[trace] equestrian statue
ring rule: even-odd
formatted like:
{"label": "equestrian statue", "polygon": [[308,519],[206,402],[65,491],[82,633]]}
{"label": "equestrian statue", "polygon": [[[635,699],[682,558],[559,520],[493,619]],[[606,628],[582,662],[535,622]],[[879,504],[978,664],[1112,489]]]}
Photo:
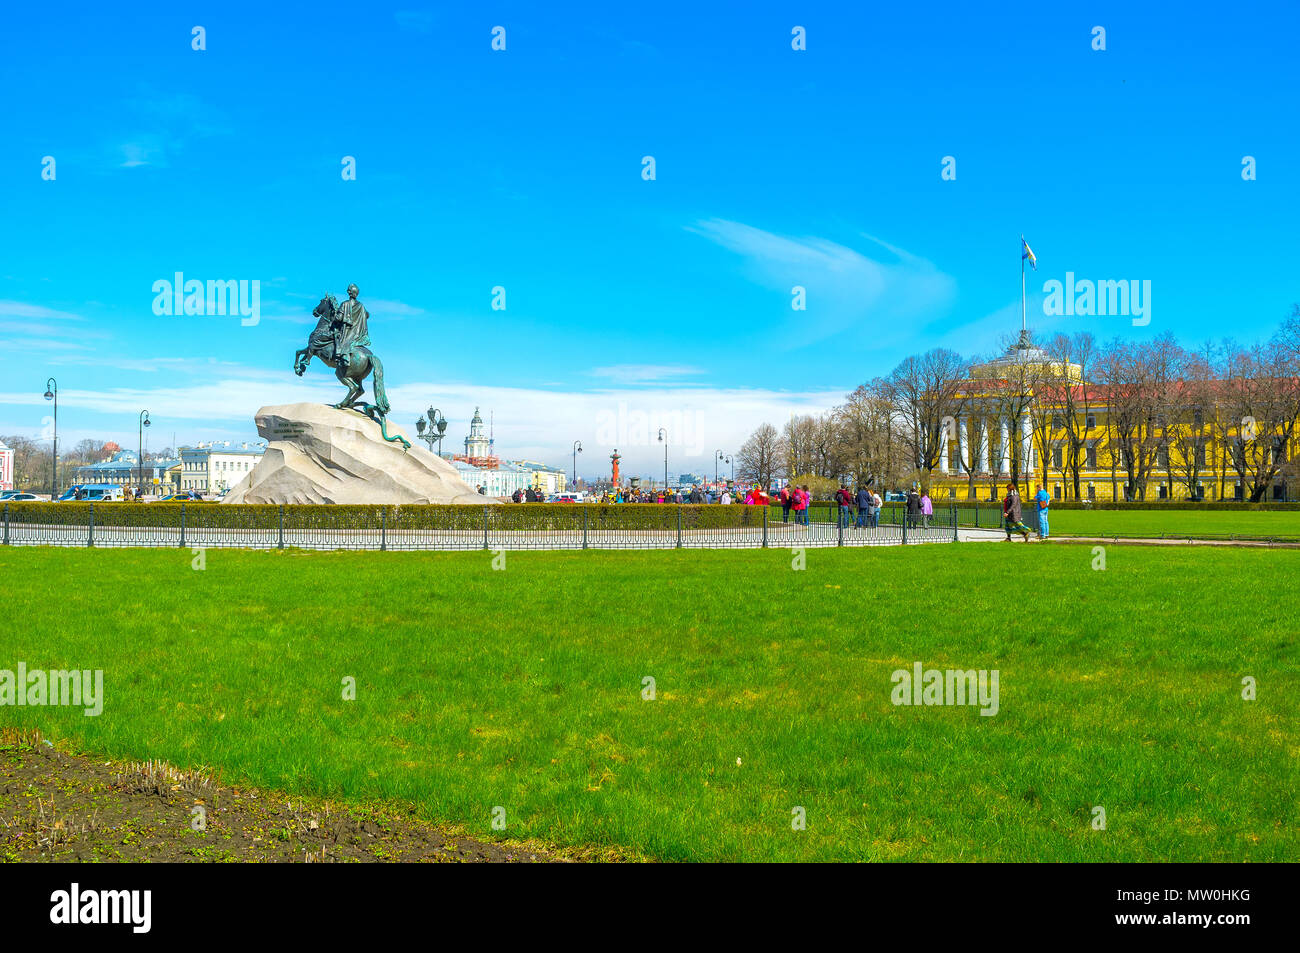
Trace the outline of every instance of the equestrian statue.
{"label": "equestrian statue", "polygon": [[[346,398],[333,406],[338,409],[356,409],[380,424],[384,441],[401,442],[406,450],[411,444],[400,435],[389,436],[386,427],[386,416],[390,409],[384,383],[382,362],[370,349],[371,343],[368,333],[368,311],[358,299],[359,290],[356,284],[350,284],[347,289],[348,299],[341,306],[331,294],[324,295],[312,314],[320,320],[309,337],[307,347],[296,352],[293,371],[302,377],[313,356],[335,370],[337,379],[348,388]],[[358,402],[364,392],[363,381],[373,372],[374,403]]]}

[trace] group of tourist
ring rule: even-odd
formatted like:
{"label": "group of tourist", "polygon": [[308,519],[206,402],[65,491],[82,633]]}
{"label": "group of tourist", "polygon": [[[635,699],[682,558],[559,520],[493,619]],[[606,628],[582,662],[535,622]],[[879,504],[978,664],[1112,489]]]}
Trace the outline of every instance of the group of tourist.
{"label": "group of tourist", "polygon": [[[517,489],[510,497],[513,503],[538,502],[546,502],[547,498],[545,492],[530,486],[524,489]],[[477,489],[480,494],[486,494],[486,488],[481,486]]]}
{"label": "group of tourist", "polygon": [[760,503],[767,506],[768,496],[756,486],[747,491],[742,499],[738,487],[734,497],[730,487],[723,488],[720,493],[715,494],[711,489],[695,486],[685,492],[681,489],[673,490],[658,489],[652,490],[640,490],[624,487],[620,487],[608,492],[602,497],[601,502],[608,503],[633,503],[718,504],[727,505],[742,501],[747,504]]}

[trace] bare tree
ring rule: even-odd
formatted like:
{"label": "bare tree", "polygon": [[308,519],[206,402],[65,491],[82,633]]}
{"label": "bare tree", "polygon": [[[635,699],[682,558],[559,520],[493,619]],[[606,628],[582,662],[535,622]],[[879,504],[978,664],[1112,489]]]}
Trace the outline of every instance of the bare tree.
{"label": "bare tree", "polygon": [[17,489],[36,492],[47,491],[51,485],[53,464],[50,444],[20,435],[7,435],[0,438],[1,441],[14,451],[14,485]]}
{"label": "bare tree", "polygon": [[780,436],[775,427],[767,423],[762,423],[751,435],[741,447],[735,458],[738,477],[745,482],[756,482],[765,488],[771,486],[779,466]]}
{"label": "bare tree", "polygon": [[897,366],[887,379],[887,392],[893,413],[897,419],[899,434],[908,452],[908,461],[918,474],[924,490],[928,491],[933,470],[937,464],[952,422],[959,417],[964,406],[969,365],[961,356],[952,351],[936,348],[918,357],[908,357]]}
{"label": "bare tree", "polygon": [[887,383],[878,378],[857,388],[836,411],[843,455],[847,471],[851,471],[860,485],[872,480],[879,486],[897,485],[903,478],[902,454],[903,444],[897,433]]}
{"label": "bare tree", "polygon": [[1216,383],[1213,378],[1213,368],[1205,352],[1186,352],[1181,353],[1176,374],[1178,397],[1169,411],[1172,427],[1168,450],[1179,481],[1185,487],[1187,499],[1199,499],[1202,480],[1208,466],[1208,450],[1213,426]]}
{"label": "bare tree", "polygon": [[1225,381],[1228,414],[1238,422],[1228,446],[1228,457],[1245,494],[1252,503],[1262,500],[1288,459],[1288,448],[1294,437],[1300,412],[1300,386],[1290,348],[1283,335],[1279,334],[1265,344],[1238,350],[1228,356]]}
{"label": "bare tree", "polygon": [[[1061,371],[1061,376],[1051,384],[1051,397],[1059,412],[1062,435],[1062,473],[1072,491],[1072,499],[1082,499],[1082,471],[1086,465],[1091,432],[1087,422],[1096,409],[1091,378],[1097,347],[1093,336],[1085,331],[1071,336],[1057,334],[1049,345],[1048,352]],[[1048,454],[1054,447],[1049,446],[1043,449]],[[1067,489],[1066,498],[1071,498],[1071,493]]]}
{"label": "bare tree", "polygon": [[1125,499],[1145,500],[1147,482],[1156,462],[1162,434],[1157,420],[1162,410],[1154,354],[1140,343],[1124,341],[1117,338],[1103,348],[1098,363],[1099,377],[1106,389],[1107,409],[1107,442],[1112,464],[1112,480],[1117,466],[1125,473]]}

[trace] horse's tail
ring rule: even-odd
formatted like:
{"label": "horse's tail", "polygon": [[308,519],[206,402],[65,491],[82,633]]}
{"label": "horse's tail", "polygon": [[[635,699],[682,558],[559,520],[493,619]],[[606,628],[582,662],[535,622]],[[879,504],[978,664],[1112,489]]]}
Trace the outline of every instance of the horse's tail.
{"label": "horse's tail", "polygon": [[391,410],[384,383],[382,363],[376,354],[371,353],[370,358],[373,368],[373,382],[375,401],[375,407],[381,415],[386,415]]}

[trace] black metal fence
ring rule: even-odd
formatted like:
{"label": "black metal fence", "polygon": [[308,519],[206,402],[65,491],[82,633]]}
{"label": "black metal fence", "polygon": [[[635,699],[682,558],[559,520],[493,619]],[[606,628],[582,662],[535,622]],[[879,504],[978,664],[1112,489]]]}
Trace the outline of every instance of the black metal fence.
{"label": "black metal fence", "polygon": [[[980,502],[971,501],[956,504],[946,503],[935,507],[935,515],[928,518],[931,523],[937,518],[943,525],[950,525],[949,520],[955,518],[959,527],[1000,531],[1004,526],[1000,501]],[[822,502],[809,505],[808,518],[811,523],[835,523],[838,519],[838,504]],[[878,522],[882,525],[898,526],[907,521],[905,503],[884,503],[879,513]],[[1022,521],[1034,531],[1038,530],[1036,508],[1031,504],[1022,504]],[[772,506],[772,520],[795,520],[793,509],[788,516],[780,506]],[[917,517],[915,521],[925,517]]]}
{"label": "black metal fence", "polygon": [[296,506],[230,507],[206,504],[162,508],[159,504],[102,503],[98,504],[4,504],[2,544],[92,547],[287,548],[374,550],[776,548],[891,545],[957,541],[959,512],[951,506],[930,516],[908,519],[903,508],[886,509],[872,521],[852,510],[843,515],[835,504],[812,504],[806,522],[792,514],[788,523],[767,507],[691,507],[680,505],[601,506],[578,504],[541,508],[523,504],[419,508]]}

